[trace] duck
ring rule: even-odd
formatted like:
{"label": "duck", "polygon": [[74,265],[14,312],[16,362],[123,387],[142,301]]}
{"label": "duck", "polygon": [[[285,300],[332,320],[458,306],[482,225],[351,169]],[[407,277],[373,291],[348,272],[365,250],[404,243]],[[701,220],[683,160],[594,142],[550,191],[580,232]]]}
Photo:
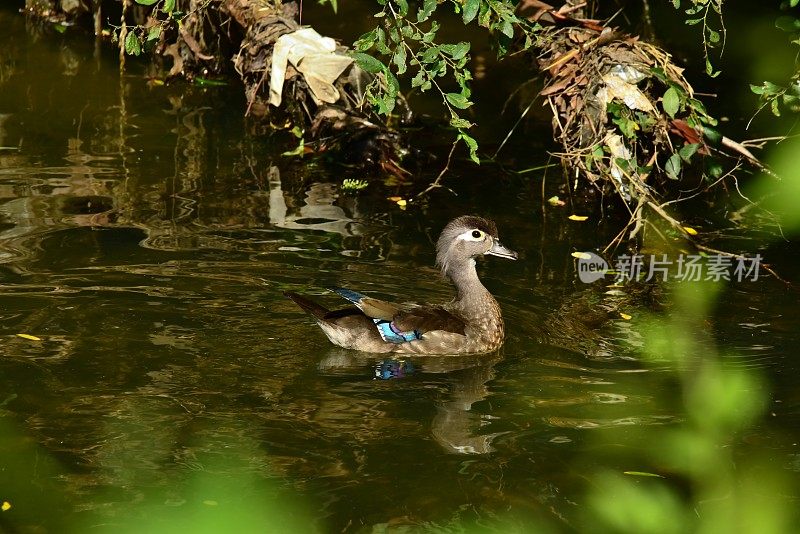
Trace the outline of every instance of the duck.
{"label": "duck", "polygon": [[287,291],[283,294],[313,318],[330,341],[337,346],[362,352],[428,355],[443,355],[476,354],[493,352],[503,345],[505,330],[500,307],[493,295],[481,283],[476,270],[476,258],[483,256],[494,256],[515,261],[519,255],[501,244],[496,225],[493,221],[478,216],[464,215],[451,220],[443,229],[436,243],[436,263],[442,274],[455,287],[455,297],[445,304],[396,304],[374,298],[346,288],[331,288],[333,292],[351,303],[348,307],[332,310],[293,291]]}

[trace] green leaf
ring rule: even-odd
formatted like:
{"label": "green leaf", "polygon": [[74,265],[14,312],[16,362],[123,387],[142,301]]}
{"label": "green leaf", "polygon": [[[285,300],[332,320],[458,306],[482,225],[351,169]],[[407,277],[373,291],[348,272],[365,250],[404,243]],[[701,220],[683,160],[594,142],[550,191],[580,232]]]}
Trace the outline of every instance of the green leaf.
{"label": "green leaf", "polygon": [[685,22],[686,25],[695,25],[703,21],[703,18],[698,18],[696,19],[687,19]]}
{"label": "green leaf", "polygon": [[510,38],[514,38],[514,30],[512,25],[509,20],[504,20],[501,25],[500,28],[501,33],[505,35]]}
{"label": "green leaf", "polygon": [[160,0],[135,0],[136,3],[142,5],[149,6],[154,4],[158,2]]}
{"label": "green leaf", "polygon": [[375,46],[378,51],[382,54],[386,54],[387,55],[391,53],[391,51],[387,45],[386,40],[386,36],[385,32],[381,27],[377,27],[375,35]]}
{"label": "green leaf", "polygon": [[684,162],[689,163],[692,156],[696,153],[700,146],[700,143],[686,143],[678,152],[679,156]]}
{"label": "green leaf", "polygon": [[376,74],[383,71],[385,68],[384,64],[380,61],[372,56],[361,52],[353,52],[351,55],[359,67],[370,73]]}
{"label": "green leaf", "polygon": [[387,79],[387,91],[394,99],[400,91],[400,86],[399,82],[395,76],[385,66],[384,70],[384,74]]}
{"label": "green leaf", "polygon": [[408,12],[408,4],[407,0],[394,0],[397,5],[399,9],[399,11],[402,16],[406,16]]}
{"label": "green leaf", "polygon": [[680,98],[677,91],[671,86],[664,94],[662,98],[662,106],[667,114],[672,118],[674,118],[680,108]]}
{"label": "green leaf", "polygon": [[680,7],[680,0],[672,0],[672,3],[675,9],[679,9]]}
{"label": "green leaf", "polygon": [[[162,10],[163,11],[168,14],[170,14],[174,11],[176,3],[176,0],[165,0]],[[335,13],[336,9],[335,4],[336,0],[332,0],[332,1]]]}
{"label": "green leaf", "polygon": [[771,110],[773,114],[777,117],[780,117],[781,114],[779,106],[779,102],[777,98],[774,98],[770,103]]}
{"label": "green leaf", "polygon": [[466,0],[463,6],[462,21],[463,19],[464,24],[468,24],[470,22],[475,18],[479,11],[481,4],[481,0]]}
{"label": "green leaf", "polygon": [[155,41],[159,39],[161,34],[162,30],[161,26],[155,25],[149,29],[146,39],[147,42]]}
{"label": "green leaf", "polygon": [[292,150],[281,153],[282,156],[290,157],[293,156],[301,156],[305,153],[304,146],[304,139],[301,138],[297,146]]}
{"label": "green leaf", "polygon": [[364,52],[368,50],[374,46],[377,36],[377,28],[362,35],[355,41],[354,46],[355,50],[359,52]]}
{"label": "green leaf", "polygon": [[490,8],[488,3],[482,2],[480,5],[478,16],[478,22],[479,26],[486,28],[490,28],[490,24],[492,11]]}
{"label": "green leaf", "polygon": [[431,46],[426,49],[420,56],[420,61],[424,63],[431,63],[435,61],[438,56],[440,52],[440,46]]}
{"label": "green leaf", "polygon": [[470,121],[461,118],[454,114],[452,114],[450,120],[450,125],[456,128],[461,129],[467,129],[472,127],[474,125]]}
{"label": "green leaf", "polygon": [[707,57],[706,60],[706,74],[713,78],[717,77],[720,73],[720,71],[714,71],[713,67],[709,59]]}
{"label": "green leaf", "polygon": [[464,132],[459,130],[458,140],[463,140],[469,149],[470,159],[477,164],[480,164],[480,160],[477,155],[477,151],[478,145],[476,140]]}
{"label": "green leaf", "polygon": [[133,55],[138,56],[141,52],[141,44],[136,34],[132,30],[126,36],[124,45],[125,51],[128,55]]}
{"label": "green leaf", "polygon": [[441,47],[442,51],[451,56],[454,61],[458,61],[466,56],[470,49],[470,42],[461,42],[456,44],[442,45]]}
{"label": "green leaf", "polygon": [[720,40],[720,34],[716,31],[709,28],[708,31],[708,39],[710,43],[718,43]]}
{"label": "green leaf", "polygon": [[670,179],[677,180],[679,176],[681,169],[681,159],[678,153],[671,155],[665,166],[665,171]]}
{"label": "green leaf", "polygon": [[393,63],[397,66],[397,74],[401,75],[405,73],[407,69],[406,64],[406,48],[402,45],[398,46],[392,58]]}
{"label": "green leaf", "polygon": [[460,93],[447,93],[445,96],[448,102],[454,107],[461,109],[466,109],[473,105],[473,103]]}
{"label": "green leaf", "polygon": [[706,126],[702,126],[703,134],[704,137],[708,142],[714,146],[718,146],[722,139],[722,134],[718,131],[710,127]]}
{"label": "green leaf", "polygon": [[710,177],[716,179],[723,175],[724,169],[721,163],[717,160],[708,160],[706,167],[706,171]]}
{"label": "green leaf", "polygon": [[423,22],[429,19],[432,14],[436,9],[437,5],[437,0],[424,0],[422,8],[418,10],[417,17],[417,22]]}
{"label": "green leaf", "polygon": [[635,122],[631,120],[626,117],[618,117],[611,120],[619,127],[619,128],[625,137],[631,139],[635,137],[636,135],[637,126]]}
{"label": "green leaf", "polygon": [[650,69],[651,74],[652,74],[661,81],[665,83],[667,83],[668,80],[663,68],[659,67],[654,67]]}
{"label": "green leaf", "polygon": [[411,84],[412,88],[418,87],[422,86],[426,78],[425,71],[421,68],[417,73],[412,79]]}

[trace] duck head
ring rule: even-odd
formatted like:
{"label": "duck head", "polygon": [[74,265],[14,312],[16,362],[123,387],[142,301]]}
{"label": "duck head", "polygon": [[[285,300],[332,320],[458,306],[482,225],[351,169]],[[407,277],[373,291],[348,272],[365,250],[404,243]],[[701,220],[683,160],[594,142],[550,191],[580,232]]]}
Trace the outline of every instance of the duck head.
{"label": "duck head", "polygon": [[518,258],[517,253],[503,246],[499,240],[497,228],[493,221],[474,216],[461,216],[449,222],[443,230],[437,242],[437,264],[444,274],[452,274],[451,269],[460,267],[467,263],[474,262],[474,258],[484,255],[491,255],[514,260]]}

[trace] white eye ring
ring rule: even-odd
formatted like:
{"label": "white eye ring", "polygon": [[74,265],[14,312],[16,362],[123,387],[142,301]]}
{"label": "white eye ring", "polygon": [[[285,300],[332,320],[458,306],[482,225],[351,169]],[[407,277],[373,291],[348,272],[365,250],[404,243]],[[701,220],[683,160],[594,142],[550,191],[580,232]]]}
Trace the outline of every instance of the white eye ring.
{"label": "white eye ring", "polygon": [[465,241],[476,242],[484,241],[486,238],[486,233],[482,231],[476,229],[472,229],[463,233],[459,235],[457,239]]}

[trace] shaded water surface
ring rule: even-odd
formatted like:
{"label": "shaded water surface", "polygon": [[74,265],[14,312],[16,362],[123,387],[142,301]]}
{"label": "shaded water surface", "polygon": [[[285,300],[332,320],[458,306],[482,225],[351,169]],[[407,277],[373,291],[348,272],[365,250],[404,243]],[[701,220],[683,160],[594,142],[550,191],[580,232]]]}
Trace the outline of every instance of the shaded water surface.
{"label": "shaded water surface", "polygon": [[[249,135],[236,87],[210,90],[152,85],[136,64],[120,79],[114,53],[87,45],[85,39],[40,34],[14,13],[0,12],[0,27],[11,29],[0,40],[0,334],[0,499],[10,502],[18,524],[51,532],[129,527],[140,517],[177,514],[194,504],[216,512],[270,494],[290,518],[323,531],[379,531],[384,527],[508,519],[574,526],[580,514],[585,472],[601,465],[617,471],[658,469],[643,463],[629,436],[682,422],[681,400],[669,360],[645,365],[638,356],[637,316],[664,312],[658,296],[632,301],[577,282],[569,252],[603,247],[616,231],[566,222],[563,212],[541,207],[540,181],[516,178],[496,167],[456,164],[451,182],[459,196],[435,196],[436,202],[402,210],[384,197],[407,192],[376,185],[358,197],[339,191],[347,169],[280,156],[292,141]],[[490,259],[479,266],[482,277],[504,308],[509,338],[500,353],[482,357],[385,360],[333,348],[310,320],[280,294],[290,288],[338,303],[321,288],[344,284],[387,298],[445,301],[451,292],[433,268],[435,235],[452,216],[479,212],[497,220],[504,243],[522,253],[520,262]],[[714,317],[696,326],[703,353],[720,353],[729,366],[759,370],[774,389],[768,409],[778,422],[743,436],[796,476],[798,469],[798,366],[790,348],[797,340],[794,298],[769,279],[725,289]],[[634,322],[614,316],[596,326],[584,321],[592,309],[620,298]],[[419,178],[432,180],[442,165],[436,164]]]}

